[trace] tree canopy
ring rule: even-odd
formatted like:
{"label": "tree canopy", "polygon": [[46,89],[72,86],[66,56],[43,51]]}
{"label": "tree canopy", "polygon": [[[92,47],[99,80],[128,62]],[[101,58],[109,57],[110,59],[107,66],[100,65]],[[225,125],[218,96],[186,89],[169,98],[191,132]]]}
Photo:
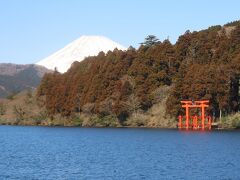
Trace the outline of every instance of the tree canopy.
{"label": "tree canopy", "polygon": [[154,35],[149,35],[144,39],[146,40],[142,43],[139,44],[143,45],[147,47],[150,47],[160,42],[158,38]]}
{"label": "tree canopy", "polygon": [[124,121],[129,115],[139,109],[143,111],[147,110],[156,102],[156,98],[153,92],[160,87],[165,86],[170,86],[171,88],[167,103],[167,113],[174,117],[181,113],[180,100],[185,99],[209,99],[211,103],[210,108],[208,113],[218,116],[220,110],[227,114],[234,112],[239,111],[239,88],[240,66],[240,22],[223,26],[213,26],[205,30],[197,32],[188,32],[179,37],[178,41],[173,45],[167,40],[160,42],[155,35],[149,35],[137,50],[131,47],[127,51],[115,50],[106,54],[100,53],[98,56],[86,58],[83,62],[75,62],[69,70],[63,74],[56,72],[45,75],[38,90],[38,97],[44,96],[46,100],[45,105],[49,114],[54,114],[59,113],[63,116],[69,116],[80,111],[97,114],[102,116],[111,115],[116,116],[120,121]]}

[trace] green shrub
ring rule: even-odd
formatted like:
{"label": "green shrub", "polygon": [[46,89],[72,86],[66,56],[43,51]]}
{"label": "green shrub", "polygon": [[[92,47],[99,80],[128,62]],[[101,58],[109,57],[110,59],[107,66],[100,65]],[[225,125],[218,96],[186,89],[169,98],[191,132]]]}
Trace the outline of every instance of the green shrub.
{"label": "green shrub", "polygon": [[107,115],[109,116],[96,117],[93,119],[94,125],[97,127],[114,127],[119,126],[119,124],[117,118],[111,115]]}
{"label": "green shrub", "polygon": [[231,117],[232,125],[232,126],[236,128],[240,128],[240,113],[237,113]]}
{"label": "green shrub", "polygon": [[82,126],[83,122],[83,119],[81,117],[77,116],[75,117],[73,117],[72,122],[73,120],[73,125],[76,126]]}
{"label": "green shrub", "polygon": [[1,101],[0,104],[0,116],[3,115],[5,115],[6,111],[6,108],[5,103],[4,105]]}
{"label": "green shrub", "polygon": [[234,113],[236,114],[229,115],[225,117],[224,116],[220,122],[220,125],[224,128],[240,128],[240,113]]}
{"label": "green shrub", "polygon": [[13,100],[15,95],[16,94],[11,94],[6,97],[8,100]]}

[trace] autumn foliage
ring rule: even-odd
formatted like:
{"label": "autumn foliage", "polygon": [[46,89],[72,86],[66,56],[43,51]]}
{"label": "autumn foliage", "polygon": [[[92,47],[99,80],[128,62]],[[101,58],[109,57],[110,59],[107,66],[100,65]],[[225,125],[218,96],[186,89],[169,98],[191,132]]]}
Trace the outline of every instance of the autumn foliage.
{"label": "autumn foliage", "polygon": [[126,51],[117,50],[111,51],[105,54],[102,51],[98,56],[86,58],[83,62],[75,62],[69,70],[63,74],[56,72],[45,75],[38,90],[38,97],[45,97],[45,105],[49,114],[60,114],[63,116],[70,116],[76,113],[98,114],[100,116],[112,115],[116,117],[122,122],[137,109],[144,111],[148,110],[156,102],[156,98],[153,92],[158,88],[164,85],[171,86],[171,91],[167,103],[167,112],[173,116],[177,116],[180,112],[179,103],[180,99],[209,99],[211,103],[211,107],[208,113],[218,115],[220,109],[225,113],[235,112],[239,110],[239,92],[240,62],[240,22],[233,22],[222,27],[218,26],[211,27],[206,30],[195,32],[187,31],[184,35],[180,36],[177,42],[173,45],[167,40],[161,41],[154,41],[154,43],[142,44],[137,50],[131,47]]}

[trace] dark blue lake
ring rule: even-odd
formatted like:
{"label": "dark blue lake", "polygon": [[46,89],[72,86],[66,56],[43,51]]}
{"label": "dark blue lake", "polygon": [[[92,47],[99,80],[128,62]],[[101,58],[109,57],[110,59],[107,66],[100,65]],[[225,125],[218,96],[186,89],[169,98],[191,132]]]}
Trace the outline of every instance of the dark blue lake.
{"label": "dark blue lake", "polygon": [[240,131],[223,131],[201,132],[187,132],[175,130],[145,129],[125,129],[81,128],[47,127],[0,126],[0,179],[105,179],[117,179],[121,180],[128,179],[189,179],[240,179]]}

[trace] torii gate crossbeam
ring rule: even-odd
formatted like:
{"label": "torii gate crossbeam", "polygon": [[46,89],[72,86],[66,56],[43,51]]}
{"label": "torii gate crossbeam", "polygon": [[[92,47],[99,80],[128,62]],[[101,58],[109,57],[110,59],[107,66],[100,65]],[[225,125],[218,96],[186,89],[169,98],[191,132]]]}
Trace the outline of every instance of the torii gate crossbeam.
{"label": "torii gate crossbeam", "polygon": [[[186,129],[200,129],[205,130],[205,128],[211,129],[211,117],[205,115],[205,108],[209,107],[209,100],[193,101],[187,100],[183,100],[185,101],[181,101],[182,107],[185,108],[186,115],[185,116],[179,116],[178,128],[181,129],[185,128]],[[195,116],[190,116],[190,109],[192,108],[200,108],[201,110],[201,116],[193,115]],[[201,120],[201,121],[199,124],[198,121]],[[185,123],[182,122],[185,120]]]}

